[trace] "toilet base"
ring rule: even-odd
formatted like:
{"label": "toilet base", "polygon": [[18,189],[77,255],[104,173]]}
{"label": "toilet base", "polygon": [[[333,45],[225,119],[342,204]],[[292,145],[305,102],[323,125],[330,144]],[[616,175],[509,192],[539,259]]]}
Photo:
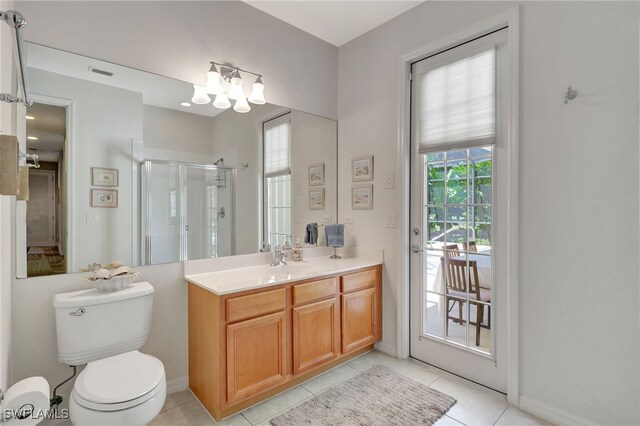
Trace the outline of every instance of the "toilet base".
{"label": "toilet base", "polygon": [[74,426],[89,426],[93,425],[100,426],[127,425],[145,425],[149,423],[158,415],[161,410],[166,398],[166,379],[162,379],[161,388],[158,393],[148,400],[136,406],[117,411],[100,411],[87,408],[79,404],[74,397],[75,391],[72,391],[69,404],[69,413],[71,421]]}

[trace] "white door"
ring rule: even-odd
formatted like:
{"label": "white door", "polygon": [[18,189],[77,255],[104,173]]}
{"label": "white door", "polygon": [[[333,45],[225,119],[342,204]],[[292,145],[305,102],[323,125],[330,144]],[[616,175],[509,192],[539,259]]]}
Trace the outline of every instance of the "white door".
{"label": "white door", "polygon": [[507,29],[503,29],[415,63],[412,67],[412,94],[411,245],[410,262],[411,282],[410,352],[411,356],[502,392],[507,389],[506,265],[501,256],[505,247],[506,225],[505,185],[498,178],[506,175],[504,168],[506,153],[504,104],[501,98],[505,92],[503,73],[505,62]]}
{"label": "white door", "polygon": [[55,184],[54,180],[55,172],[50,170],[29,170],[29,200],[27,203],[27,246],[56,246],[55,229],[56,218],[55,199]]}

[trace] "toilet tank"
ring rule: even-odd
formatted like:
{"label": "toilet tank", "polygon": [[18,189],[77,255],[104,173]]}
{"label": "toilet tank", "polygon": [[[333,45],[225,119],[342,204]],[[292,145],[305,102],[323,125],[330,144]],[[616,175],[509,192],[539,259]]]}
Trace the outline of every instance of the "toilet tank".
{"label": "toilet tank", "polygon": [[103,292],[93,289],[56,294],[52,300],[55,311],[58,352],[58,358],[61,363],[72,365],[78,365],[137,349],[143,346],[150,336],[153,298],[154,288],[147,282],[139,282],[119,291]]}

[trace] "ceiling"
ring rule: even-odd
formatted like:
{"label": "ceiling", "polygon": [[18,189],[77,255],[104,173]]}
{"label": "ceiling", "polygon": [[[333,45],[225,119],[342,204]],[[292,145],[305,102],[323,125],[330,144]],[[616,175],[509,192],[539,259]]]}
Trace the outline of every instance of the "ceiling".
{"label": "ceiling", "polygon": [[415,1],[396,0],[398,1],[381,0],[377,1],[365,0],[339,1],[330,0],[320,1],[300,1],[242,0],[248,4],[338,47],[352,40],[414,7],[425,0]]}

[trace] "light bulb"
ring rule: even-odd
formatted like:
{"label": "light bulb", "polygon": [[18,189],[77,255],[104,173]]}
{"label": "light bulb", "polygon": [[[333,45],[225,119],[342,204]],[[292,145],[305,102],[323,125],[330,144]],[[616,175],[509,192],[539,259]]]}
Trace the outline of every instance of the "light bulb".
{"label": "light bulb", "polygon": [[206,92],[210,94],[218,94],[221,89],[220,78],[220,74],[216,68],[215,64],[212,64],[210,69],[207,73],[207,77]]}
{"label": "light bulb", "polygon": [[264,96],[264,86],[261,77],[258,77],[253,84],[251,95],[249,96],[248,101],[255,104],[265,104],[266,102]]}
{"label": "light bulb", "polygon": [[207,94],[204,86],[203,86],[195,84],[193,85],[194,89],[194,94],[192,98],[192,102],[196,104],[206,104],[210,102],[211,100],[209,96]]}
{"label": "light bulb", "polygon": [[235,112],[244,113],[250,112],[251,108],[247,102],[247,99],[243,96],[236,100],[234,107]]}
{"label": "light bulb", "polygon": [[236,100],[245,97],[242,83],[242,79],[237,75],[231,79],[231,86],[229,90],[228,95],[229,99]]}
{"label": "light bulb", "polygon": [[220,91],[217,95],[213,103],[213,106],[220,109],[226,109],[230,107],[231,106],[230,102],[228,98],[224,93],[223,91]]}

